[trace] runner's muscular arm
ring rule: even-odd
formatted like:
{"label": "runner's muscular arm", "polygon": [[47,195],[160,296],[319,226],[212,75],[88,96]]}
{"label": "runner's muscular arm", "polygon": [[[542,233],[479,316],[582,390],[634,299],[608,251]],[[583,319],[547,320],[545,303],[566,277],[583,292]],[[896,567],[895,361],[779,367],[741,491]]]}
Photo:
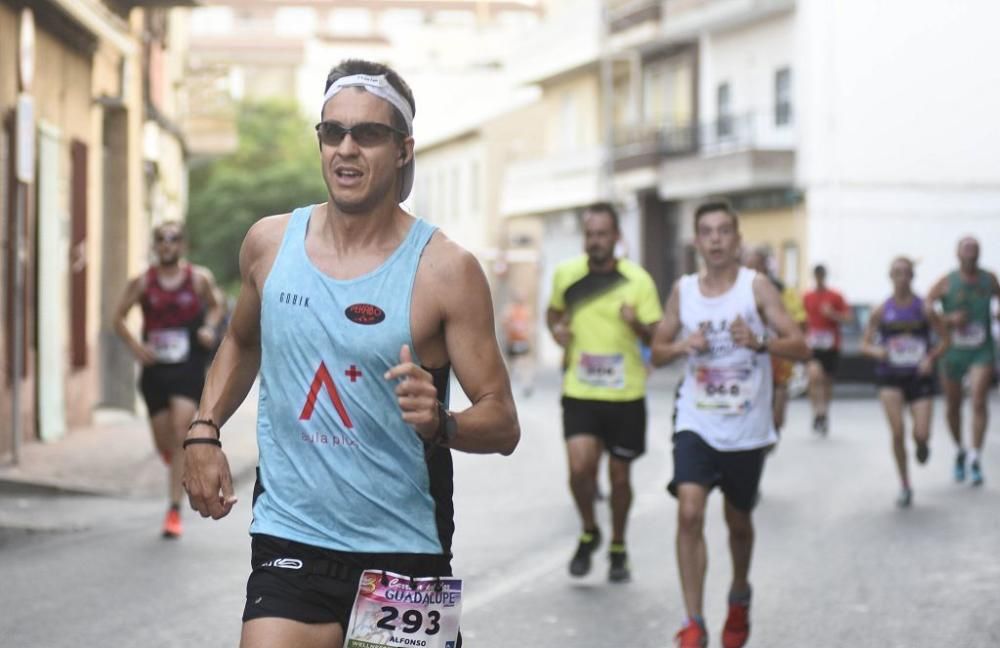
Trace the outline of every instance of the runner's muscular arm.
{"label": "runner's muscular arm", "polygon": [[650,344],[652,355],[652,364],[656,367],[664,366],[680,357],[707,350],[707,343],[700,331],[681,341],[675,341],[682,328],[680,319],[679,306],[680,302],[679,283],[675,282],[664,308],[664,315],[657,327]]}
{"label": "runner's muscular arm", "polygon": [[[196,418],[210,419],[221,427],[242,403],[257,377],[260,364],[260,340],[261,288],[268,272],[282,234],[284,221],[272,217],[257,222],[250,228],[241,247],[239,258],[241,277],[241,287],[228,329],[207,376],[200,406]],[[209,426],[196,426],[187,436],[205,436],[213,433]]]}
{"label": "runner's muscular arm", "polygon": [[128,328],[125,321],[129,312],[140,300],[145,289],[145,275],[141,275],[132,279],[128,284],[116,311],[114,319],[114,330],[129,348],[132,353],[143,365],[155,364],[155,358],[152,352],[143,345],[131,332]]}
{"label": "runner's muscular arm", "polygon": [[934,363],[945,354],[950,346],[950,337],[947,326],[940,314],[932,306],[925,303],[925,310],[928,321],[937,338],[937,345],[932,349],[928,351],[927,358],[930,363]]}
{"label": "runner's muscular arm", "polygon": [[831,319],[835,320],[838,324],[849,324],[853,322],[854,318],[854,314],[850,306],[841,297],[839,307],[841,308],[834,309],[830,315]]}
{"label": "runner's muscular arm", "polygon": [[941,322],[947,327],[951,327],[959,323],[959,319],[961,311],[957,311],[950,313],[944,313],[941,301],[948,287],[948,277],[946,276],[938,280],[930,290],[924,303],[925,312],[929,318],[939,317]]}
{"label": "runner's muscular arm", "polygon": [[196,290],[200,298],[206,307],[205,317],[202,324],[197,333],[200,344],[207,349],[214,347],[218,341],[216,335],[217,327],[224,314],[222,303],[220,296],[221,292],[215,283],[214,276],[209,269],[201,266],[193,266]]}
{"label": "runner's muscular arm", "polygon": [[[258,373],[260,362],[260,290],[277,250],[287,218],[273,217],[261,220],[253,225],[244,240],[240,253],[241,288],[229,327],[206,378],[206,382],[196,419],[209,419],[221,427],[244,400]],[[229,464],[222,449],[206,444],[197,444],[185,449],[185,469],[183,481],[191,506],[203,516],[218,519],[228,514],[236,503]],[[188,431],[187,438],[214,437],[215,432],[210,425],[196,425]]]}
{"label": "runner's muscular arm", "polygon": [[492,301],[488,283],[480,265],[470,253],[456,247],[447,262],[441,265],[441,278],[459,284],[441,293],[445,343],[448,357],[460,385],[473,404],[469,409],[454,413],[457,424],[457,434],[448,447],[466,452],[511,454],[519,443],[520,429],[509,378],[496,337]]}
{"label": "runner's muscular arm", "polygon": [[872,313],[867,322],[861,345],[861,350],[862,354],[879,361],[883,361],[887,358],[888,354],[887,350],[882,346],[875,343],[876,332],[882,320],[884,309],[884,304],[877,307]]}
{"label": "runner's muscular arm", "polygon": [[[996,274],[990,273],[992,280],[992,293],[994,297],[1000,300],[1000,280],[999,282]],[[998,309],[996,317],[999,322],[1000,320],[1000,309]]]}
{"label": "runner's muscular arm", "polygon": [[198,279],[198,288],[199,296],[207,306],[204,322],[204,326],[208,327],[214,330],[221,321],[224,315],[224,311],[223,304],[220,298],[221,293],[218,289],[213,273],[207,268],[202,266],[194,266],[194,270],[195,274]]}
{"label": "runner's muscular arm", "polygon": [[553,338],[561,347],[566,348],[571,340],[571,333],[569,328],[567,314],[565,311],[556,309],[550,306],[546,312],[546,320],[547,326]]}
{"label": "runner's muscular arm", "polygon": [[768,325],[777,333],[779,337],[767,340],[765,345],[768,353],[798,361],[807,361],[811,356],[811,352],[806,344],[800,328],[787,312],[780,295],[772,283],[765,277],[758,275],[753,281],[753,291],[758,308]]}

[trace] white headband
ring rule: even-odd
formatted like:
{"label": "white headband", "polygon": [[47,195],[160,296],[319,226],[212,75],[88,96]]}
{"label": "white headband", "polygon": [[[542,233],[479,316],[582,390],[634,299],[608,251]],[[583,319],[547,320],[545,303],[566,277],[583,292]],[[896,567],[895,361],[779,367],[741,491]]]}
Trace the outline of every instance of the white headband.
{"label": "white headband", "polygon": [[406,124],[407,134],[413,134],[413,114],[409,104],[406,100],[388,81],[384,75],[375,76],[363,74],[357,74],[339,78],[329,87],[324,96],[321,107],[321,120],[323,109],[328,101],[340,91],[348,87],[361,87],[368,92],[381,98],[388,102],[398,110],[402,115]]}

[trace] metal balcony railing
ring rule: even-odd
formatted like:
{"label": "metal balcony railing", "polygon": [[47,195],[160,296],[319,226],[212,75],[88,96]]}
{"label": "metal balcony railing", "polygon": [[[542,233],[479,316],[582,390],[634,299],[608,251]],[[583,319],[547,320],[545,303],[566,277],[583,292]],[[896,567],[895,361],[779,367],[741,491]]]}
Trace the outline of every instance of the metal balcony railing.
{"label": "metal balcony railing", "polygon": [[671,157],[696,154],[711,155],[749,150],[754,148],[785,149],[792,147],[791,128],[773,126],[773,111],[761,113],[751,112],[738,115],[729,115],[698,124],[666,127],[643,125],[616,129],[614,141],[616,159],[653,155]]}

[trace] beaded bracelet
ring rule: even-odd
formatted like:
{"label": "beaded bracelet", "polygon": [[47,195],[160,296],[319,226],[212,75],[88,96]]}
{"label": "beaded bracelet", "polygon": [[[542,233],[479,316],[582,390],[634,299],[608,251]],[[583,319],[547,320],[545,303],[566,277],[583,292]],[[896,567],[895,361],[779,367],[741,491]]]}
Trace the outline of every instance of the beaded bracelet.
{"label": "beaded bracelet", "polygon": [[218,425],[211,419],[194,419],[189,425],[187,429],[190,432],[192,428],[198,425],[205,425],[209,426],[213,428],[216,434],[217,439],[221,438],[221,431]]}

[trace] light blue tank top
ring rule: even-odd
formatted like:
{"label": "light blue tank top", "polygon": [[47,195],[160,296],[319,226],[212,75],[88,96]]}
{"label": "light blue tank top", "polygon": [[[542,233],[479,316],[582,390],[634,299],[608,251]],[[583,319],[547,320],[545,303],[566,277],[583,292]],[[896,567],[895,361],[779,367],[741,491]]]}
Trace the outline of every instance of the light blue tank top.
{"label": "light blue tank top", "polygon": [[[410,327],[410,309],[413,284],[420,256],[436,228],[417,218],[403,241],[379,268],[352,280],[336,280],[322,273],[306,256],[305,242],[312,206],[293,211],[276,258],[264,285],[261,309],[261,365],[257,433],[261,459],[250,533],[262,533],[333,550],[369,553],[449,554],[453,525],[451,456],[445,448],[428,448],[402,419],[394,391],[396,383],[385,380],[383,374],[399,362],[400,347],[405,343],[413,349]],[[447,402],[442,384],[438,394]]]}

